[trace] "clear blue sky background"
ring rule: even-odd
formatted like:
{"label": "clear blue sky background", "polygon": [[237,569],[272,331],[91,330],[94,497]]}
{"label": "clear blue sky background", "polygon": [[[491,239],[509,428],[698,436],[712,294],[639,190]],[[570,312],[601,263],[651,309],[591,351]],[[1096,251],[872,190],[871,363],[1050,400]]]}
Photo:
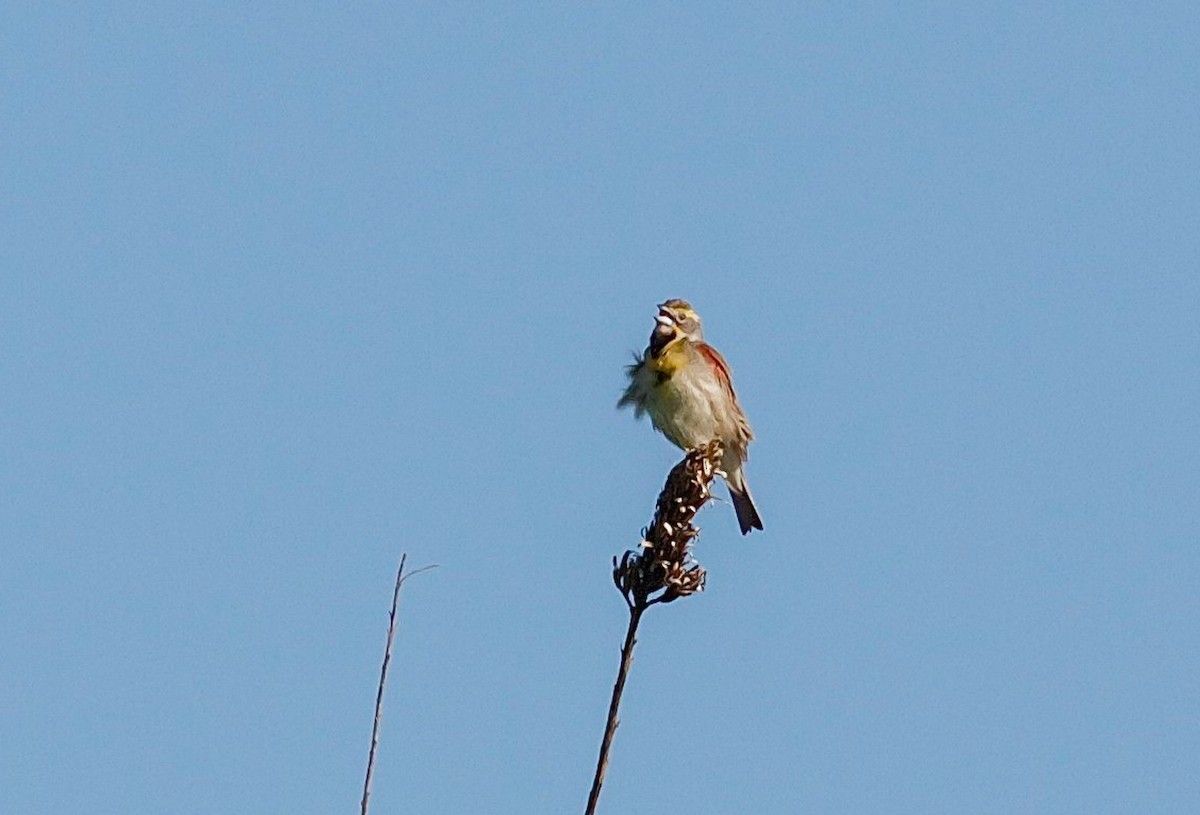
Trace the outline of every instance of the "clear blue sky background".
{"label": "clear blue sky background", "polygon": [[728,359],[757,436],[748,472],[768,528],[743,540],[726,503],[700,516],[707,592],[647,615],[600,810],[786,813],[1192,813],[1200,811],[1200,103],[1200,12],[1195,3],[497,5],[492,4],[9,4],[0,25],[0,478],[0,812],[63,814],[345,812],[356,811],[394,567],[401,553],[441,568],[408,584],[384,725],[373,812],[582,813],[624,628],[625,607],[610,582],[610,558],[636,542],[676,450],[614,406],[630,352],[644,345],[657,301],[687,297]]}

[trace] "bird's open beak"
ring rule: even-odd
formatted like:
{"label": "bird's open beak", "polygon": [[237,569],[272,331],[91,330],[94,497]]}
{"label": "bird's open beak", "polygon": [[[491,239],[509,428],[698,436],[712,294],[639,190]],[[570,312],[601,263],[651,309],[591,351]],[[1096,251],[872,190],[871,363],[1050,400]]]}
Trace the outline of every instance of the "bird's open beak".
{"label": "bird's open beak", "polygon": [[680,330],[675,319],[664,306],[660,305],[658,314],[655,319],[656,324],[651,334],[649,349],[651,357],[657,357],[663,349],[680,335]]}

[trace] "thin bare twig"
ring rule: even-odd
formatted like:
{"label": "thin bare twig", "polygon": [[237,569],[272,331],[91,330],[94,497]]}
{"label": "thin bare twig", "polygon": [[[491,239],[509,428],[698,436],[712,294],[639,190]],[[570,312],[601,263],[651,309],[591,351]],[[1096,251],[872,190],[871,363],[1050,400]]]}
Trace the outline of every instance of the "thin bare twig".
{"label": "thin bare twig", "polygon": [[401,587],[408,578],[425,571],[436,568],[436,565],[429,565],[405,575],[404,570],[407,556],[405,552],[401,557],[395,582],[390,610],[385,652],[382,663],[375,704],[371,741],[361,803],[361,815],[367,815],[380,729],[383,698],[392,651],[396,626],[397,607]]}
{"label": "thin bare twig", "polygon": [[630,607],[630,619],[623,647],[619,672],[612,692],[606,725],[597,766],[587,805],[586,815],[594,815],[602,786],[607,770],[609,753],[616,729],[619,723],[618,714],[620,702],[632,660],[633,650],[636,643],[636,632],[642,614],[647,606],[639,605]]}

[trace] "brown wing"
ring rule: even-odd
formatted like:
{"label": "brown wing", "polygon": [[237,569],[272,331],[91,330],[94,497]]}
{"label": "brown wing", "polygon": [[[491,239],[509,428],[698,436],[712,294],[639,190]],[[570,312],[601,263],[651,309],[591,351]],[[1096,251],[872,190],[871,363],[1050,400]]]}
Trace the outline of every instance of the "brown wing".
{"label": "brown wing", "polygon": [[737,398],[733,389],[729,367],[721,354],[708,344],[701,341],[696,344],[697,349],[712,366],[723,386],[736,404]]}
{"label": "brown wing", "polygon": [[[719,352],[705,342],[701,341],[696,344],[696,348],[711,365],[728,394],[736,410],[739,429],[747,442],[755,438],[733,388],[729,366]],[[740,455],[744,460],[745,456],[744,449]]]}

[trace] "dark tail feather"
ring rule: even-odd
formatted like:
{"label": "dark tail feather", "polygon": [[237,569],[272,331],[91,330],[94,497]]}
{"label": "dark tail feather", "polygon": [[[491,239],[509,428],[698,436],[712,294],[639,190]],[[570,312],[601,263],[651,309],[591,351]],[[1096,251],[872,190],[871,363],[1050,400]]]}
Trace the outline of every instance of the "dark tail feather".
{"label": "dark tail feather", "polygon": [[730,487],[730,495],[738,520],[742,534],[746,535],[753,529],[763,530],[763,524],[747,488],[743,482],[744,491],[737,491]]}

